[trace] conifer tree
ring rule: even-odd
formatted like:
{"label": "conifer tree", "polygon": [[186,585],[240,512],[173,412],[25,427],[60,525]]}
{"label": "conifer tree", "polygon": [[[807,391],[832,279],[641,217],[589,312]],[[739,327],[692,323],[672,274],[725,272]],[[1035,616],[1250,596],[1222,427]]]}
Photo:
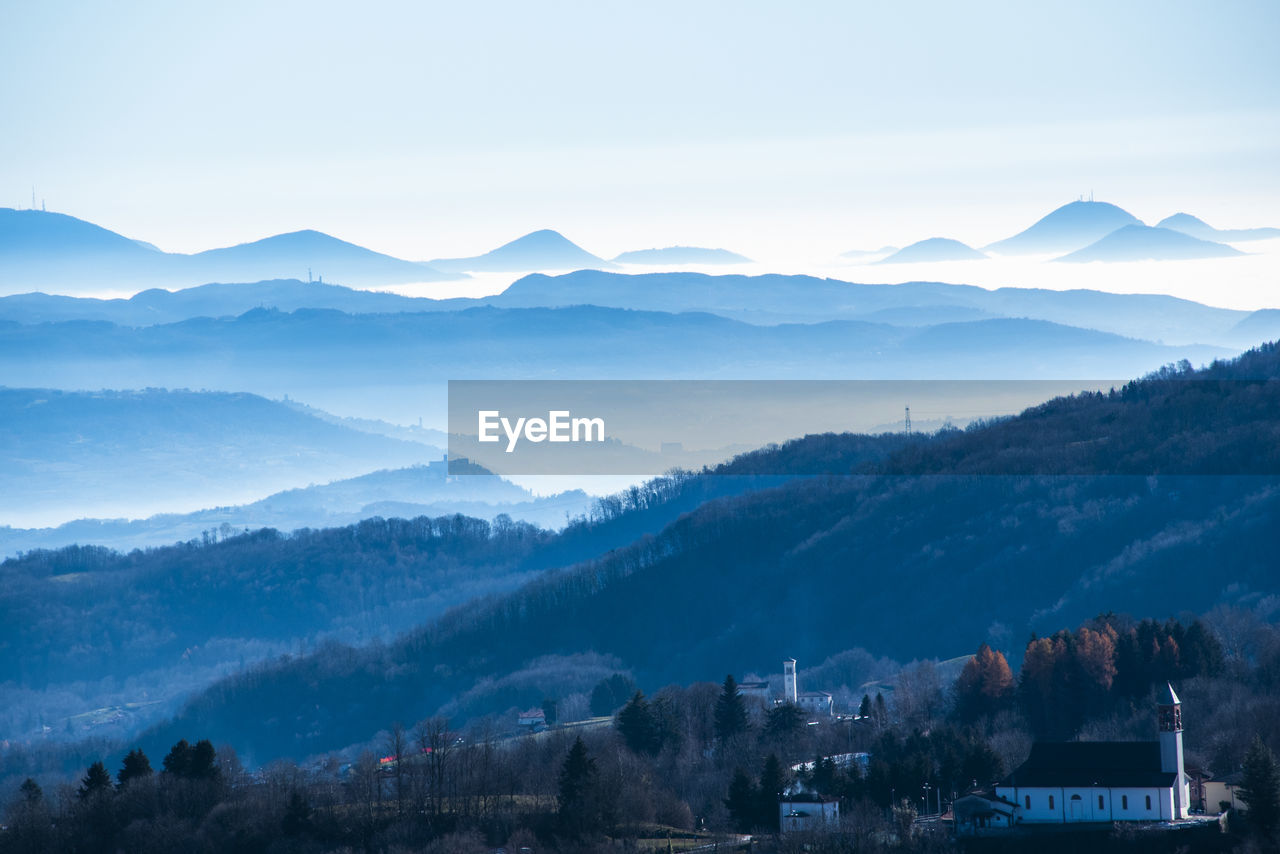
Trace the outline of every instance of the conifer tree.
{"label": "conifer tree", "polygon": [[82,779],[78,794],[81,800],[87,799],[100,792],[109,791],[113,788],[110,775],[101,761],[96,761],[88,768],[86,776]]}
{"label": "conifer tree", "polygon": [[1249,820],[1265,838],[1273,836],[1280,827],[1280,774],[1275,757],[1259,736],[1256,736],[1243,764],[1243,778],[1239,795],[1248,806]]}
{"label": "conifer tree", "polygon": [[748,833],[753,829],[757,815],[758,793],[753,783],[746,773],[740,767],[735,770],[728,791],[728,796],[724,802],[736,830],[741,833]]}
{"label": "conifer tree", "polygon": [[745,703],[732,674],[726,676],[715,710],[715,725],[716,735],[722,742],[748,730],[748,719]]}
{"label": "conifer tree", "polygon": [[130,780],[152,776],[153,771],[148,758],[141,749],[134,749],[127,754],[117,775],[118,785],[123,788]]}
{"label": "conifer tree", "polygon": [[586,746],[579,735],[571,748],[562,766],[558,783],[559,816],[561,828],[571,836],[578,836],[597,827],[599,817],[594,796],[598,774],[595,759],[589,756]]}

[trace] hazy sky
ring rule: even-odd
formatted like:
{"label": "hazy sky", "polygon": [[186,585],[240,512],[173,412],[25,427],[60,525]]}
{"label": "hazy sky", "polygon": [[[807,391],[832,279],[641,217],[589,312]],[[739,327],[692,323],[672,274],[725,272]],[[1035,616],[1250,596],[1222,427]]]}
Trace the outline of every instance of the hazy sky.
{"label": "hazy sky", "polygon": [[0,205],[28,205],[32,190],[50,206],[173,250],[191,251],[311,226],[410,259],[474,254],[535,228],[555,227],[599,254],[673,243],[721,245],[756,256],[877,246],[941,234],[980,244],[1009,235],[1056,205],[1091,191],[1149,221],[1186,209],[1222,226],[1280,225],[1280,2],[871,3],[617,2],[77,3],[50,1],[0,5]]}

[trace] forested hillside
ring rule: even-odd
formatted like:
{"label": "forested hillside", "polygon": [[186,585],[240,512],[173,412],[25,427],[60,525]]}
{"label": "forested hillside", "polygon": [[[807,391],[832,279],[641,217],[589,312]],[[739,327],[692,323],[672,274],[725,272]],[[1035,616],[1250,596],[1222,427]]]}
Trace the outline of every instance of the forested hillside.
{"label": "forested hillside", "polygon": [[[1108,395],[1050,404],[1008,421],[902,448],[868,475],[796,479],[765,490],[713,500],[630,545],[536,580],[515,593],[467,605],[389,647],[297,659],[225,681],[197,699],[157,739],[194,728],[249,749],[256,758],[307,754],[361,739],[390,719],[422,717],[485,681],[517,671],[540,656],[593,652],[615,656],[646,687],[769,666],[785,655],[814,661],[855,646],[902,660],[965,647],[975,635],[1003,644],[1035,631],[1050,632],[1107,609],[1170,613],[1279,592],[1273,556],[1279,543],[1280,479],[1256,472],[1275,471],[1275,413],[1280,390],[1280,357],[1272,344],[1201,373],[1170,369]],[[1097,438],[1099,424],[1117,434],[1110,446],[1128,450],[1110,463],[1145,467],[1145,473],[1112,474],[1099,458],[1081,474],[1050,474],[1075,443]],[[1007,448],[1033,475],[968,474],[966,459],[986,446]],[[1207,423],[1185,404],[1204,381],[1217,380],[1218,405]],[[1191,449],[1215,463],[1210,474],[1175,474]],[[535,702],[557,690],[550,683],[501,703]],[[829,452],[835,438],[806,439]],[[900,466],[929,476],[890,474]]]}

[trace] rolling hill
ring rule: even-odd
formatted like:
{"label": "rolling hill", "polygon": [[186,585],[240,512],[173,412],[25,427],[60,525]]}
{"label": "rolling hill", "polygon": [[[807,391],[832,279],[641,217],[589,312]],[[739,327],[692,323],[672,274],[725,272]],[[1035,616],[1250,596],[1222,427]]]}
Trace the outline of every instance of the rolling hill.
{"label": "rolling hill", "polygon": [[966,260],[977,260],[987,257],[983,254],[961,242],[946,238],[930,238],[912,244],[875,263],[881,264],[920,263]]}
{"label": "rolling hill", "polygon": [[1166,346],[1038,320],[999,318],[912,328],[857,321],[757,326],[709,314],[650,312],[580,306],[564,308],[503,309],[484,307],[452,312],[360,316],[312,309],[289,313],[257,309],[233,319],[202,319],[138,328],[82,321],[40,325],[0,324],[0,374],[14,385],[61,388],[114,388],[127,387],[235,389],[276,398],[287,395],[328,411],[357,412],[402,424],[443,412],[445,381],[451,378],[526,379],[782,379],[958,379],[963,378],[1054,379],[1102,378],[1137,374],[1183,357],[1199,364],[1229,351],[1200,345]]}
{"label": "rolling hill", "polygon": [[276,493],[248,504],[208,508],[185,514],[167,513],[140,519],[82,518],[49,528],[17,528],[0,525],[0,558],[36,549],[55,549],[79,543],[90,543],[123,552],[202,538],[204,532],[229,529],[239,531],[269,527],[284,531],[350,525],[374,516],[409,517],[461,514],[491,521],[499,515],[551,529],[565,525],[566,519],[584,515],[590,508],[591,498],[578,489],[541,498],[496,476],[446,477],[444,463],[435,460],[427,465],[380,471],[323,484],[300,487]]}
{"label": "rolling hill", "polygon": [[1157,227],[1170,229],[1184,233],[1202,240],[1212,241],[1241,242],[1269,239],[1280,237],[1280,228],[1221,229],[1213,227],[1199,218],[1186,213],[1176,213],[1158,222]]}
{"label": "rolling hill", "polygon": [[1082,248],[1127,225],[1142,225],[1139,220],[1117,206],[1108,203],[1081,200],[1059,207],[1025,230],[1009,238],[990,244],[984,250],[1005,255],[1062,253]]}
{"label": "rolling hill", "polygon": [[646,264],[665,265],[686,264],[703,265],[752,263],[749,258],[724,249],[676,246],[624,252],[614,258],[613,262],[623,264]]}
{"label": "rolling hill", "polygon": [[279,403],[249,394],[158,390],[75,392],[35,388],[0,389],[0,475],[7,487],[0,491],[0,523],[25,527],[48,525],[86,517],[135,517],[250,501],[280,490],[439,459],[443,452],[438,448],[371,434],[331,424]]}
{"label": "rolling hill", "polygon": [[1192,237],[1179,231],[1136,224],[1125,226],[1086,247],[1053,260],[1066,263],[1111,262],[1155,260],[1181,260],[1240,256],[1244,253],[1229,246]]}

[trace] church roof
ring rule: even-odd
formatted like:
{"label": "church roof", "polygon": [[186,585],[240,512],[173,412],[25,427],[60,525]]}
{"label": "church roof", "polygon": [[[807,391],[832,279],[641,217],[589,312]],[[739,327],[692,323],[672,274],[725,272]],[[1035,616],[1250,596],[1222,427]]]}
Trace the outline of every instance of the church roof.
{"label": "church roof", "polygon": [[1170,683],[1166,683],[1166,689],[1160,693],[1158,701],[1159,705],[1179,705],[1180,701]]}
{"label": "church roof", "polygon": [[1033,745],[1030,756],[1020,767],[1001,782],[1000,786],[1040,787],[1044,786],[1169,787],[1174,784],[1176,773],[1162,771],[1160,745],[1158,741],[1144,742],[1094,742],[1038,743]]}

